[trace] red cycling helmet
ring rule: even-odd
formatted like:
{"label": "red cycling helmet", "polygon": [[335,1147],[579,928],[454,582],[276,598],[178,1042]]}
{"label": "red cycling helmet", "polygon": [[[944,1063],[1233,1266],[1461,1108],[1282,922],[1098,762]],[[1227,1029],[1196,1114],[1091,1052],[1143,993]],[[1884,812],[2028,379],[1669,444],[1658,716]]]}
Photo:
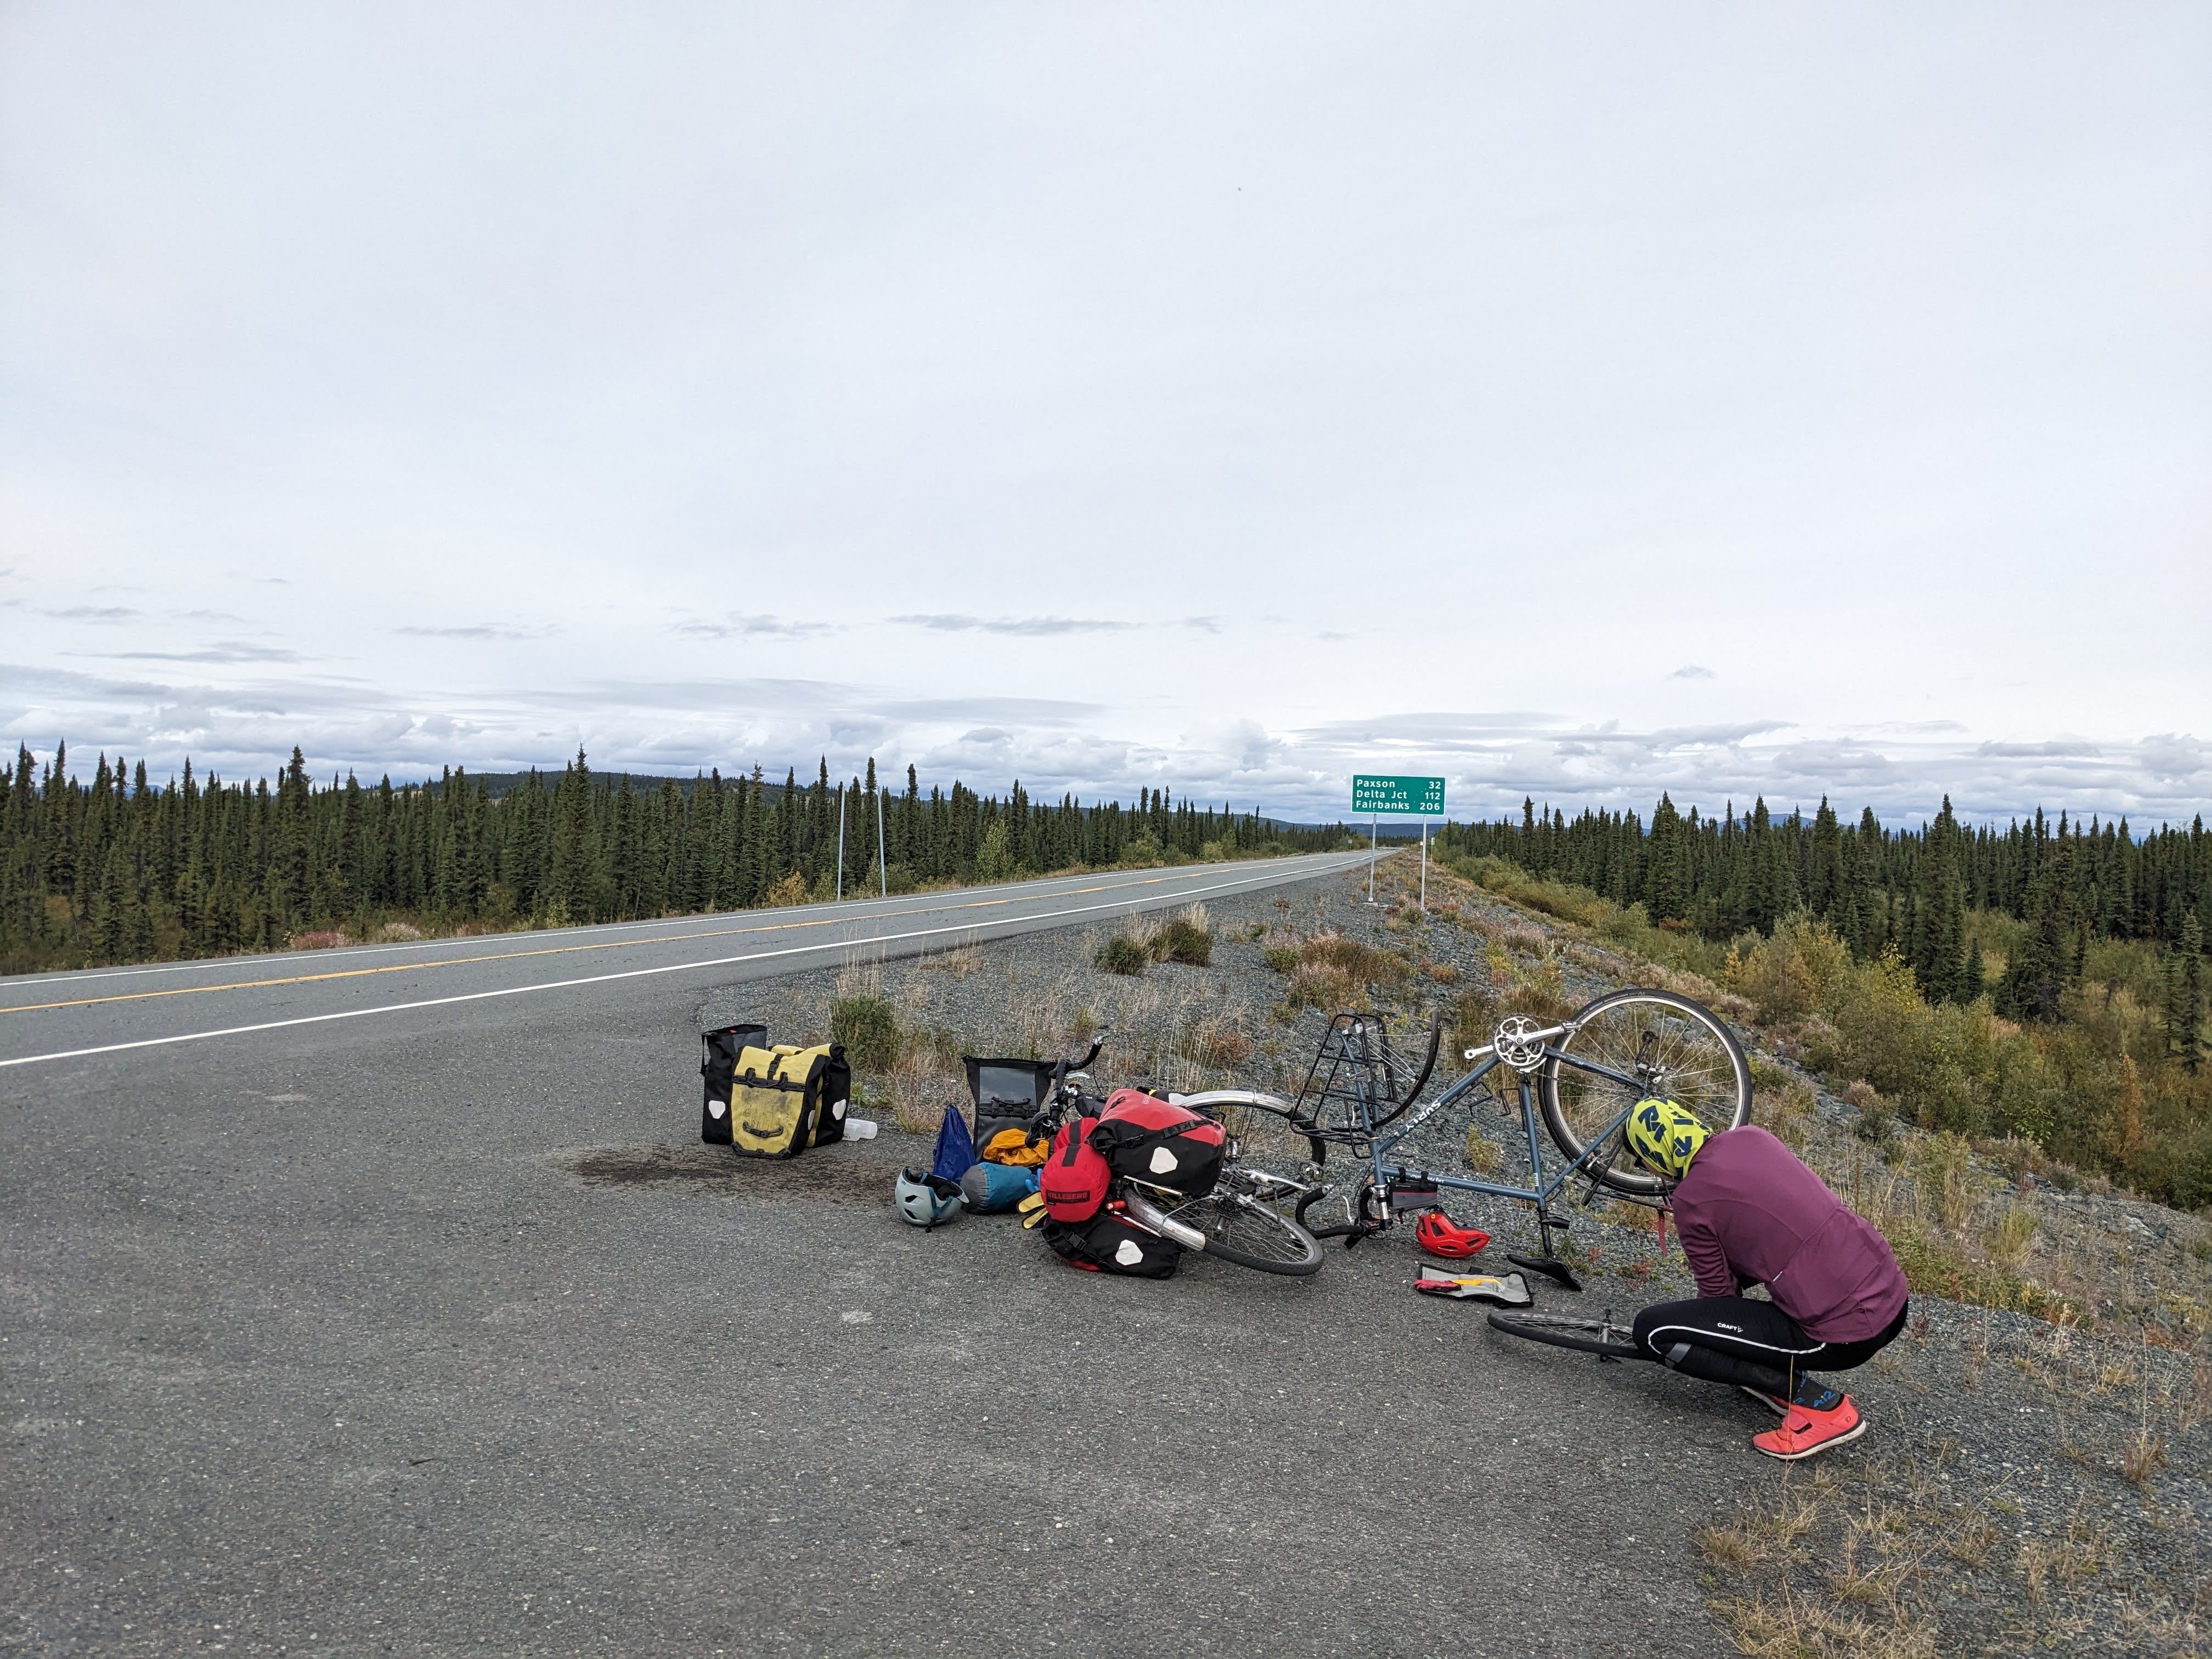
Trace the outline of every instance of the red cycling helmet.
{"label": "red cycling helmet", "polygon": [[1421,1249],[1432,1255],[1450,1259],[1469,1258],[1487,1247],[1491,1236],[1480,1230],[1458,1227],[1442,1210],[1425,1211],[1416,1225],[1416,1239]]}

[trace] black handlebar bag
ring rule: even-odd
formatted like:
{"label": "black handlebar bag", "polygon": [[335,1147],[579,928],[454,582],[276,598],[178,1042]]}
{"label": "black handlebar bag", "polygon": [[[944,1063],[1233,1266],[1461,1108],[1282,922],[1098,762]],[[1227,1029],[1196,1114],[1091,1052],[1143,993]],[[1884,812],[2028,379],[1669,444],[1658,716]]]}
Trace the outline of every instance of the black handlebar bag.
{"label": "black handlebar bag", "polygon": [[758,1024],[738,1024],[702,1034],[702,1062],[701,1071],[704,1082],[700,1139],[707,1144],[729,1145],[732,1142],[730,1110],[732,1083],[739,1053],[747,1047],[766,1048],[767,1027]]}
{"label": "black handlebar bag", "polygon": [[[1054,1064],[1026,1059],[991,1059],[962,1056],[974,1105],[974,1146],[981,1161],[1027,1164],[1038,1161],[1021,1151],[1048,1098]],[[993,1139],[1006,1131],[1019,1131],[1021,1140],[1010,1140],[994,1152]]]}

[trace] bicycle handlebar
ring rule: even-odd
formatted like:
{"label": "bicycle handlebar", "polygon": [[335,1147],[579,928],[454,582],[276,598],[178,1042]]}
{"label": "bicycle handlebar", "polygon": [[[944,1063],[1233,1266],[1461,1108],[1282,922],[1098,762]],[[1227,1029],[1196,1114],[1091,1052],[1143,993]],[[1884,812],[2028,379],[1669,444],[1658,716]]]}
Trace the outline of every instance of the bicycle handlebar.
{"label": "bicycle handlebar", "polygon": [[1066,1079],[1072,1074],[1085,1071],[1103,1049],[1105,1037],[1110,1029],[1102,1027],[1089,1049],[1080,1059],[1071,1060],[1064,1058],[1054,1063],[1050,1095],[1039,1109],[1027,1139],[1030,1145],[1049,1139],[1060,1124],[1066,1102]]}

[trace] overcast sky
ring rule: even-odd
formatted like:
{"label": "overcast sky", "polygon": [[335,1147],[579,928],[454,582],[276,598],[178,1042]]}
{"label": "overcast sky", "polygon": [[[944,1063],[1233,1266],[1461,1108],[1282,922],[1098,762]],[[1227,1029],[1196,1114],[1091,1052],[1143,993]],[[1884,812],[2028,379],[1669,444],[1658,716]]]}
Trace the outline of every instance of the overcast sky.
{"label": "overcast sky", "polygon": [[1979,817],[2045,806],[2185,821],[2212,800],[2212,10],[2203,4],[1128,6],[122,5],[0,3],[0,739],[249,774],[301,747],[321,775],[560,763],[654,770],[915,764],[929,781],[1128,794],[1141,784],[1300,817],[1344,811],[1353,769],[1445,774],[1455,817],[1519,803],[1863,804],[1917,817],[1946,792]]}

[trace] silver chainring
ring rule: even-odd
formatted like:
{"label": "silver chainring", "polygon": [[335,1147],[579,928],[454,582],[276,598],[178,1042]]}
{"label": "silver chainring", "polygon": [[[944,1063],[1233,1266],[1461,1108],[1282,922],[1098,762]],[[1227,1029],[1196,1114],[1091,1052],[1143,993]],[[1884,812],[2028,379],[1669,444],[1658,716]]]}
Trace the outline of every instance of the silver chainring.
{"label": "silver chainring", "polygon": [[1499,1060],[1514,1069],[1523,1073],[1533,1073],[1543,1064],[1545,1042],[1540,1034],[1546,1029],[1541,1024],[1524,1016],[1508,1016],[1497,1028],[1493,1038],[1493,1049]]}

